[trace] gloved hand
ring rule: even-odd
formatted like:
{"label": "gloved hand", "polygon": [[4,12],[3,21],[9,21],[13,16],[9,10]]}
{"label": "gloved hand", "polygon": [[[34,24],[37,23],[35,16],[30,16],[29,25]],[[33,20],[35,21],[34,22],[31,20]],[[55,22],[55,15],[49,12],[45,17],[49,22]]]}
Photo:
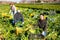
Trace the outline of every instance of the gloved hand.
{"label": "gloved hand", "polygon": [[46,36],[46,31],[43,31],[42,34],[44,36]]}
{"label": "gloved hand", "polygon": [[22,26],[24,23],[25,22],[22,22]]}

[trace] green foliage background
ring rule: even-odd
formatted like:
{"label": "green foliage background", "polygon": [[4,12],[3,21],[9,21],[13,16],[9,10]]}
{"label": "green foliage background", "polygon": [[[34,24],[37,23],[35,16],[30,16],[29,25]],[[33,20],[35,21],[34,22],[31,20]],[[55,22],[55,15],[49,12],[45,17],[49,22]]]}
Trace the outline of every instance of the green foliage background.
{"label": "green foliage background", "polygon": [[[28,36],[29,36],[29,34],[38,34],[42,32],[39,32],[40,29],[39,28],[38,26],[34,26],[35,24],[37,24],[38,17],[40,13],[42,13],[42,12],[48,12],[49,13],[49,15],[44,15],[48,17],[48,28],[47,28],[47,36],[45,38],[49,40],[59,40],[60,39],[60,14],[59,13],[57,13],[55,15],[52,15],[49,11],[50,11],[50,9],[49,10],[41,10],[45,8],[50,8],[55,10],[58,9],[60,11],[60,6],[59,5],[55,5],[55,7],[50,7],[50,6],[54,6],[54,5],[41,5],[41,6],[39,4],[40,8],[42,8],[42,9],[39,9],[37,10],[37,9],[35,9],[34,10],[30,8],[30,9],[29,8],[22,8],[22,7],[18,7],[18,8],[21,12],[23,14],[24,17],[24,24],[23,27],[20,27],[21,29],[23,29],[23,32],[18,35],[16,35],[15,30],[16,30],[15,27],[19,27],[18,24],[20,24],[20,23],[16,23],[16,25],[14,26],[11,25],[10,21],[11,19],[9,19],[9,17],[6,16],[4,18],[2,17],[2,13],[4,13],[4,14],[7,13],[7,15],[11,15],[9,14],[10,9],[9,9],[9,5],[2,5],[2,4],[0,5],[0,33],[5,38],[5,40],[28,40]],[[26,28],[29,28],[30,27],[30,29],[28,31],[24,31],[24,30],[26,30]],[[19,5],[16,5],[16,6],[19,6]],[[29,6],[29,7],[32,7],[32,6]],[[13,32],[12,30],[14,30]],[[37,38],[36,40],[38,40]],[[48,7],[45,6],[48,6]],[[42,7],[42,6],[44,6]],[[37,6],[36,6],[37,7]],[[59,6],[59,7],[58,7]],[[22,24],[21,24],[22,25]],[[40,40],[40,39],[39,40]]]}

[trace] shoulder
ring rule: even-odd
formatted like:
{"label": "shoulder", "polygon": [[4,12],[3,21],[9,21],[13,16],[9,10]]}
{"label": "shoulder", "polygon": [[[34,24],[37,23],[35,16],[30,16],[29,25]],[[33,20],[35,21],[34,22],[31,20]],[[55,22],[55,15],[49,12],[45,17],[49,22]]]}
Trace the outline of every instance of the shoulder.
{"label": "shoulder", "polygon": [[40,20],[42,19],[38,19],[38,22],[42,21]]}

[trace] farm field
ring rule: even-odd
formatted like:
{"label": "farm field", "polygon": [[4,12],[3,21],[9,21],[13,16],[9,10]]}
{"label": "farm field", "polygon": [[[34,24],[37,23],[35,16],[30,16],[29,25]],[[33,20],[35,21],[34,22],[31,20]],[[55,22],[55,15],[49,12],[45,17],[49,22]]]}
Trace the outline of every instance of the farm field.
{"label": "farm field", "polygon": [[[30,8],[34,8],[33,9],[35,8],[38,9],[49,10],[60,10],[60,4],[56,3],[52,3],[48,4],[50,3],[47,3],[43,4],[14,4],[19,7],[23,7],[28,8],[26,7]],[[58,7],[58,8],[57,9],[57,7]]]}
{"label": "farm field", "polygon": [[[19,4],[18,5],[16,4],[16,8],[17,8],[17,10],[20,10],[21,13],[23,14],[24,17],[24,24],[22,25],[20,22],[17,22],[15,26],[12,26],[11,21],[13,19],[11,15],[9,12],[10,11],[10,8],[9,5],[4,5],[2,4],[0,5],[0,34],[5,40],[29,40],[28,37],[30,34],[40,34],[41,32],[40,31],[43,31],[41,29],[39,29],[39,27],[35,25],[37,24],[37,21],[39,19],[39,16],[42,13],[45,12],[45,17],[49,18],[47,19],[48,20],[47,23],[49,24],[47,26],[49,27],[47,28],[47,36],[44,38],[48,40],[60,40],[60,5],[47,5],[45,6],[45,5],[33,5],[33,6],[29,5],[27,6],[25,5],[23,6],[23,5],[20,5]],[[31,40],[41,40],[41,39],[35,39],[35,38],[31,38]],[[16,28],[18,27],[18,32],[16,32]],[[54,10],[54,12],[52,13],[52,11],[51,10]],[[45,8],[47,8],[47,10]],[[19,26],[19,24],[21,25]],[[36,6],[36,7],[33,7]],[[49,6],[47,7],[47,6]],[[57,12],[57,11],[59,11]],[[38,7],[39,6],[39,7]]]}

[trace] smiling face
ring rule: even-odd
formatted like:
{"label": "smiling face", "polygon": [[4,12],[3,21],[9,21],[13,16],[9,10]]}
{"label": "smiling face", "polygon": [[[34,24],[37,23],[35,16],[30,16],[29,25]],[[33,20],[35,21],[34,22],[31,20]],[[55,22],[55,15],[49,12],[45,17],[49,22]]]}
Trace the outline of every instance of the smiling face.
{"label": "smiling face", "polygon": [[44,15],[40,15],[40,19],[43,20],[44,20]]}

